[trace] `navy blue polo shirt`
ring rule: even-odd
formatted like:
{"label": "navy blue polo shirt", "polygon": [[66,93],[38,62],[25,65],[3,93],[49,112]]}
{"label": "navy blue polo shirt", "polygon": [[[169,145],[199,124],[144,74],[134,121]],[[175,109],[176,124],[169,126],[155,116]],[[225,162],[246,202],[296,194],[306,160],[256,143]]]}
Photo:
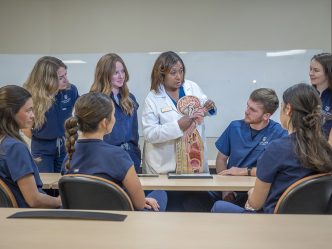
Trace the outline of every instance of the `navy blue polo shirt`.
{"label": "navy blue polo shirt", "polygon": [[32,134],[33,132],[33,138],[51,140],[64,136],[65,132],[64,127],[65,120],[72,116],[73,107],[78,97],[79,97],[77,89],[75,85],[71,84],[69,89],[61,90],[58,93],[55,97],[55,102],[45,114],[46,121],[40,129],[33,129]]}
{"label": "navy blue polo shirt", "polygon": [[18,140],[7,136],[3,140],[0,145],[0,178],[6,183],[13,193],[15,197],[19,207],[29,207],[24,198],[18,186],[17,181],[21,178],[29,174],[33,174],[38,190],[42,193],[42,182],[39,175],[38,169],[30,153],[28,148],[25,144]]}
{"label": "navy blue polo shirt", "polygon": [[276,205],[280,197],[283,193],[290,185],[299,180],[305,177],[314,173],[312,169],[304,168],[301,164],[296,154],[295,155],[294,144],[296,143],[294,134],[289,135],[273,141],[267,146],[265,151],[262,155],[257,162],[257,172],[256,170],[257,178],[260,180],[267,183],[271,183],[271,187],[263,208],[265,213],[273,213]]}
{"label": "navy blue polo shirt", "polygon": [[273,140],[288,135],[287,131],[282,128],[280,124],[272,120],[270,120],[268,124],[264,129],[260,130],[256,136],[252,138],[250,127],[250,125],[243,120],[238,120],[230,122],[230,124],[215,143],[216,148],[223,154],[229,157],[227,165],[227,169],[234,166],[239,167],[255,167],[258,159],[265,149],[268,144]]}
{"label": "navy blue polo shirt", "polygon": [[79,139],[75,145],[75,149],[70,166],[70,170],[68,171],[65,170],[65,164],[67,160],[67,155],[63,163],[62,170],[65,174],[85,174],[98,176],[112,181],[121,186],[123,186],[122,183],[129,169],[133,164],[133,162],[128,154],[120,147],[115,146],[98,139]]}

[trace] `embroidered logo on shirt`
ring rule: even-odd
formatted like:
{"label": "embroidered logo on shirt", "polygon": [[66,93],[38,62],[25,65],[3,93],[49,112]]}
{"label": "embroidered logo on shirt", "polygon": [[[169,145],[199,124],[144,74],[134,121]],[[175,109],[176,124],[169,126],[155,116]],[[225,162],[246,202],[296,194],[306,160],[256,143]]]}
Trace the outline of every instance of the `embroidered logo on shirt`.
{"label": "embroidered logo on shirt", "polygon": [[330,106],[325,106],[324,109],[326,112],[329,112],[331,108]]}
{"label": "embroidered logo on shirt", "polygon": [[260,143],[259,144],[259,145],[263,145],[264,146],[268,144],[268,142],[267,137],[263,137]]}

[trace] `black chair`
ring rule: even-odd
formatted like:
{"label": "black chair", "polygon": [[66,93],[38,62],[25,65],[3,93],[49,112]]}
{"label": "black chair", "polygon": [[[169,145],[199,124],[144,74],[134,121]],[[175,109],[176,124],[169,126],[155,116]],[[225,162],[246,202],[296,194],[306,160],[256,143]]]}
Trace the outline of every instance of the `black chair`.
{"label": "black chair", "polygon": [[17,208],[18,206],[16,199],[13,194],[12,192],[5,182],[0,179],[0,207],[8,207]]}
{"label": "black chair", "polygon": [[101,210],[112,210],[133,211],[134,209],[132,203],[130,199],[124,190],[116,184],[108,180],[98,177],[89,175],[75,174],[70,174],[62,177],[59,181],[59,190],[61,197],[63,208],[68,209],[78,209]]}
{"label": "black chair", "polygon": [[302,179],[289,186],[280,198],[275,208],[274,213],[279,214],[332,214],[332,175],[329,173],[322,174],[318,174],[309,176]]}

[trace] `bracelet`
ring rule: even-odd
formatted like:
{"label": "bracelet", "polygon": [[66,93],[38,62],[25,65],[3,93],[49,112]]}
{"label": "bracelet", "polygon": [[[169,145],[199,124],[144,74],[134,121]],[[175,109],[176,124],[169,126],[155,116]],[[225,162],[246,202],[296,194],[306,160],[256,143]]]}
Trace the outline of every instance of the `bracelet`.
{"label": "bracelet", "polygon": [[245,202],[245,207],[244,208],[249,211],[255,212],[257,210],[255,209],[254,208],[250,206],[248,199],[246,203]]}

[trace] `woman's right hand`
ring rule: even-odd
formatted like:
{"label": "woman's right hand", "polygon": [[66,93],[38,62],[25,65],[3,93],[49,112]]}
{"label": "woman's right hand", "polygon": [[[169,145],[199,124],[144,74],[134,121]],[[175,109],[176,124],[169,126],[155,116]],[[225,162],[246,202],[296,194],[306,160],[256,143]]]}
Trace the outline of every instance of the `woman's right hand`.
{"label": "woman's right hand", "polygon": [[178,121],[179,126],[180,128],[183,132],[187,130],[192,124],[195,120],[195,117],[191,117],[186,115],[186,116],[181,117]]}
{"label": "woman's right hand", "polygon": [[185,132],[195,121],[198,125],[199,124],[203,121],[204,115],[204,114],[203,110],[196,110],[198,111],[194,111],[194,113],[190,116],[186,115],[180,118],[178,121],[179,126],[181,130]]}

